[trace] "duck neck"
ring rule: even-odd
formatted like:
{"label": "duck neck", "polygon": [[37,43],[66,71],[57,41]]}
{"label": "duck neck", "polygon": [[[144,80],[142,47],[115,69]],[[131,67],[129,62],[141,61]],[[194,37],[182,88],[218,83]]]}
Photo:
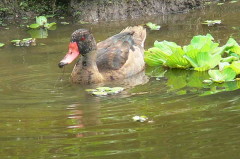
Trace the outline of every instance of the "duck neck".
{"label": "duck neck", "polygon": [[75,66],[72,73],[72,78],[75,83],[87,83],[85,84],[98,83],[103,81],[103,79],[102,75],[99,71],[96,62],[96,50],[92,50],[94,51],[89,52],[80,58],[80,59]]}
{"label": "duck neck", "polygon": [[79,62],[80,62],[82,68],[92,68],[92,66],[94,70],[95,69],[95,65],[97,69],[96,60],[96,50],[94,50],[90,52],[85,55],[82,55],[82,56]]}

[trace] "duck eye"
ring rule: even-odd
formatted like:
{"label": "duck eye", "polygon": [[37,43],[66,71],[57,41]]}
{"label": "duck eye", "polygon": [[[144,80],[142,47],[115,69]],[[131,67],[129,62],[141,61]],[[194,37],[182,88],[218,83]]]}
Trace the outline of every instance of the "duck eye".
{"label": "duck eye", "polygon": [[81,37],[80,40],[83,41],[85,40],[85,37]]}

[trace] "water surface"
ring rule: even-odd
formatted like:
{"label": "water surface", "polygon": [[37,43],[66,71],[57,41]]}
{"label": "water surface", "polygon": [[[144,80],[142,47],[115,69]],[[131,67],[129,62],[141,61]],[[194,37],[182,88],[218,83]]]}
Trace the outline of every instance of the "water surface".
{"label": "water surface", "polygon": [[[102,23],[89,25],[72,24],[68,25],[58,25],[56,30],[48,32],[48,39],[37,39],[37,42],[46,44],[45,46],[25,47],[17,47],[10,45],[10,40],[30,37],[25,29],[14,25],[9,25],[9,31],[1,28],[0,41],[6,43],[5,47],[0,49],[0,95],[0,158],[38,158],[101,159],[123,158],[132,159],[148,159],[152,158],[167,159],[193,159],[197,158],[206,159],[236,159],[240,157],[240,139],[239,135],[240,125],[240,101],[239,82],[230,82],[218,85],[206,85],[201,82],[209,77],[206,72],[201,73],[197,72],[180,70],[168,70],[163,77],[154,77],[165,71],[160,68],[147,68],[145,73],[149,76],[149,80],[146,84],[126,88],[120,95],[105,97],[94,97],[86,93],[85,89],[89,87],[72,84],[69,79],[73,64],[66,67],[64,73],[56,66],[66,52],[71,33],[76,29],[84,27],[90,29],[94,34],[97,41],[103,40],[130,25],[144,24],[149,21],[160,24],[162,26],[160,31],[149,31],[145,47],[150,48],[155,40],[166,40],[173,41],[181,45],[187,45],[194,35],[211,33],[216,40],[222,44],[226,43],[227,39],[232,36],[239,42],[240,30],[231,27],[239,27],[240,2],[232,4],[226,3],[221,6],[213,5],[187,13],[167,15],[162,15],[127,21]],[[223,24],[215,27],[208,27],[201,25],[202,21],[220,19]],[[134,115],[145,115],[153,122],[139,123],[132,120]]]}

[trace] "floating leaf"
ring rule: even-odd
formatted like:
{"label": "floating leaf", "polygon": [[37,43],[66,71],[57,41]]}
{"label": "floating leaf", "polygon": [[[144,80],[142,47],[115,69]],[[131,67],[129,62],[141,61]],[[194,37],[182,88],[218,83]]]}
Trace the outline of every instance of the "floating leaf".
{"label": "floating leaf", "polygon": [[68,22],[61,22],[61,24],[66,25],[71,24]]}
{"label": "floating leaf", "polygon": [[207,20],[205,21],[201,24],[205,24],[209,26],[214,26],[216,24],[221,24],[221,20]]}
{"label": "floating leaf", "polygon": [[97,92],[92,92],[93,95],[100,96],[105,96],[109,94],[107,92],[103,92],[95,91]]}
{"label": "floating leaf", "polygon": [[84,24],[89,24],[89,22],[83,21],[81,20],[77,23]]}
{"label": "floating leaf", "polygon": [[160,28],[160,26],[150,22],[149,22],[145,24],[147,25],[145,26],[147,26],[152,30],[159,30]]}
{"label": "floating leaf", "polygon": [[213,3],[211,2],[205,2],[205,5],[209,5]]}
{"label": "floating leaf", "polygon": [[52,23],[46,23],[44,26],[44,27],[49,29],[50,28],[51,28],[57,24],[54,22]]}
{"label": "floating leaf", "polygon": [[95,89],[88,89],[84,90],[86,91],[92,94],[92,95],[103,96],[115,94],[119,93],[125,89],[121,87],[111,87],[113,88],[109,87],[99,87]]}
{"label": "floating leaf", "polygon": [[36,44],[36,42],[34,38],[24,38],[26,39],[18,40],[14,40],[10,41],[14,44],[12,45],[19,46],[35,46]]}
{"label": "floating leaf", "polygon": [[4,43],[0,43],[0,47],[3,47],[5,44]]}
{"label": "floating leaf", "polygon": [[30,27],[29,28],[35,29],[40,27],[40,25],[38,24],[32,24],[28,26]]}
{"label": "floating leaf", "polygon": [[233,79],[236,77],[236,73],[232,68],[228,67],[227,69],[226,67],[223,71],[217,70],[209,70],[208,72],[210,76],[212,81],[219,83],[223,83],[223,82],[235,80]]}

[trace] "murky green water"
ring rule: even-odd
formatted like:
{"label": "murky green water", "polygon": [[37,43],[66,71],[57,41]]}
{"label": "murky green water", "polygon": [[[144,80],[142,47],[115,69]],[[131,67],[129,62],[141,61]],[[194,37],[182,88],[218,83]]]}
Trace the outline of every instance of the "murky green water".
{"label": "murky green water", "polygon": [[[202,73],[177,70],[171,70],[165,73],[165,77],[159,78],[151,77],[148,83],[126,89],[121,95],[106,97],[94,97],[89,95],[84,91],[87,87],[71,84],[68,79],[73,65],[69,65],[65,70],[63,77],[62,72],[57,66],[67,50],[70,35],[75,29],[83,27],[83,25],[58,25],[57,30],[48,32],[48,39],[38,39],[37,43],[45,43],[45,46],[25,47],[14,47],[9,44],[10,40],[29,37],[25,30],[11,25],[9,30],[0,29],[0,41],[7,44],[4,48],[0,48],[0,144],[0,158],[23,159],[29,158],[100,159],[118,159],[122,158],[133,159],[193,159],[197,158],[206,159],[236,159],[240,157],[240,139],[239,135],[240,129],[240,82],[230,82],[220,85],[205,85],[201,82],[208,77],[207,73]],[[240,2],[232,4],[225,4],[221,6],[214,5],[202,10],[196,10],[190,13],[175,15],[163,15],[152,18],[127,21],[119,23],[115,22],[86,25],[84,27],[91,29],[98,42],[118,32],[129,25],[141,24],[150,21],[160,24],[162,27],[160,31],[149,31],[146,43],[146,48],[151,47],[155,40],[165,40],[174,41],[181,45],[188,44],[193,35],[211,33],[215,39],[223,44],[231,35],[240,43],[240,30],[235,30],[231,27],[240,27]],[[216,27],[201,26],[201,21],[208,20],[222,19],[223,24]],[[132,117],[136,115],[146,115],[154,122],[146,123],[133,122]],[[154,75],[154,68],[147,68],[146,73]],[[161,69],[156,72],[161,74]]]}

